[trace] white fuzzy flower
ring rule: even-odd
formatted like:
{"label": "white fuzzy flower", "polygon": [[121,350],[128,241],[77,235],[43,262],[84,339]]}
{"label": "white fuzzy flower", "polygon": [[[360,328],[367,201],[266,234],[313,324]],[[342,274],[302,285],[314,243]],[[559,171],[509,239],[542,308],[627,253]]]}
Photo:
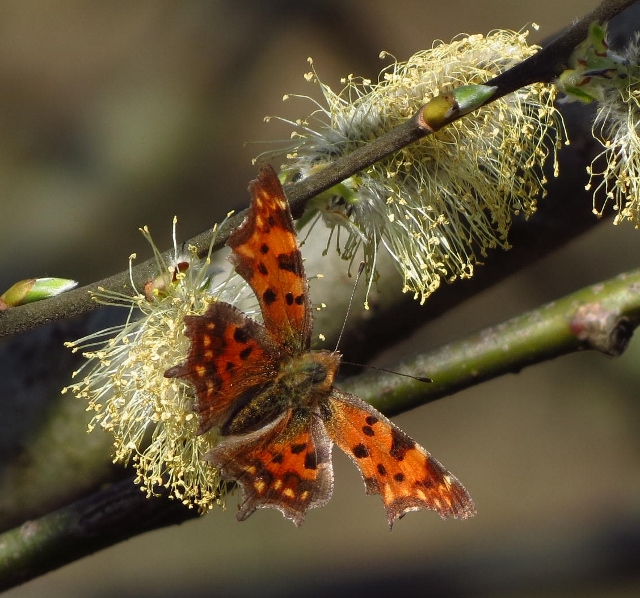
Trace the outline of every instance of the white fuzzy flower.
{"label": "white fuzzy flower", "polygon": [[153,248],[158,268],[158,276],[140,292],[132,286],[131,296],[102,290],[95,299],[102,304],[120,305],[130,310],[129,316],[125,324],[101,331],[69,344],[75,350],[82,350],[88,360],[74,376],[82,375],[82,379],[68,388],[78,397],[88,401],[88,409],[95,412],[89,428],[100,427],[114,435],[114,462],[132,463],[137,473],[137,481],[150,497],[161,487],[167,487],[172,495],[187,504],[204,510],[224,500],[218,470],[202,460],[202,456],[217,442],[215,430],[197,436],[198,420],[193,410],[194,396],[190,386],[179,380],[164,377],[165,370],[186,359],[190,344],[183,332],[185,315],[202,315],[212,301],[221,299],[236,304],[246,285],[235,273],[218,284],[214,284],[209,273],[210,259],[198,260],[193,247],[181,256],[176,242],[174,220],[174,258],[170,264],[165,262],[154,244],[146,227],[141,230]]}
{"label": "white fuzzy flower", "polygon": [[[572,57],[572,67],[560,76],[558,83],[569,99],[597,102],[597,112],[593,128],[593,136],[602,143],[604,149],[594,160],[588,169],[590,180],[587,189],[594,188],[594,212],[600,216],[611,201],[616,212],[614,225],[627,219],[640,228],[640,85],[640,36],[636,36],[621,53],[617,53],[610,48],[606,38],[606,27],[593,23],[586,40],[576,48]],[[605,194],[601,200],[600,192]]]}
{"label": "white fuzzy flower", "polygon": [[[375,274],[376,254],[381,245],[391,254],[404,278],[404,291],[412,291],[422,302],[445,281],[470,276],[490,247],[509,248],[507,236],[514,215],[533,213],[545,182],[542,166],[551,153],[553,157],[563,135],[561,120],[553,105],[555,87],[538,83],[501,98],[371,166],[318,197],[309,207],[322,215],[328,227],[342,229],[347,235],[336,234],[340,256],[351,261],[362,247],[371,282]],[[304,177],[404,122],[433,97],[461,86],[480,85],[536,52],[536,48],[526,45],[526,33],[495,31],[487,35],[460,36],[449,44],[438,42],[431,49],[417,53],[406,62],[395,62],[382,71],[377,83],[349,76],[342,91],[336,94],[312,72],[308,78],[319,83],[325,101],[307,120],[295,122],[294,145],[290,147],[283,170],[288,181]]]}

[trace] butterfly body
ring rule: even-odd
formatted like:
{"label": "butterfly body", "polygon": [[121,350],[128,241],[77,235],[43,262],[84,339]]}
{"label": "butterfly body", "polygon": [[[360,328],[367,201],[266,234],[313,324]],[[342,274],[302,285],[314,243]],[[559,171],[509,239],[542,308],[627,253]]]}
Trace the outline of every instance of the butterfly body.
{"label": "butterfly body", "polygon": [[268,384],[255,391],[246,404],[240,406],[221,427],[223,435],[235,435],[253,431],[267,424],[277,416],[288,410],[296,409],[301,412],[313,412],[318,410],[319,402],[330,394],[334,377],[339,365],[340,358],[339,354],[326,351],[313,351],[283,360],[280,369]]}
{"label": "butterfly body", "polygon": [[471,499],[461,483],[407,435],[365,401],[332,387],[342,357],[336,352],[310,350],[312,323],[308,286],[289,208],[275,171],[267,165],[250,187],[252,201],[248,216],[228,240],[236,270],[249,283],[260,304],[263,323],[259,323],[232,306],[220,301],[212,303],[204,315],[185,317],[186,335],[192,341],[187,361],[166,371],[166,377],[183,377],[194,386],[201,433],[215,426],[219,428],[220,441],[204,458],[220,469],[223,478],[237,482],[244,493],[238,519],[245,519],[258,508],[276,508],[299,526],[310,508],[322,506],[331,498],[333,486],[331,455],[333,443],[337,444],[361,470],[367,493],[381,495],[390,525],[408,511],[429,508],[443,516],[466,518],[476,513]]}

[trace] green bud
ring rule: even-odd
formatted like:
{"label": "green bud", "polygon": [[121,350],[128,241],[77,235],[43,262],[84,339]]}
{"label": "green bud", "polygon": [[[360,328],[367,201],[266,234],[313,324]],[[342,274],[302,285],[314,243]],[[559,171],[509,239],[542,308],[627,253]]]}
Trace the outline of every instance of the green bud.
{"label": "green bud", "polygon": [[456,110],[456,103],[452,93],[446,93],[435,97],[422,107],[419,115],[428,128],[433,131],[437,131],[450,122],[453,111]]}
{"label": "green bud", "polygon": [[5,293],[0,296],[0,300],[6,307],[13,307],[52,297],[72,289],[77,285],[77,282],[72,280],[59,278],[45,277],[47,278],[33,278],[20,281],[11,286]]}
{"label": "green bud", "polygon": [[496,86],[476,85],[464,85],[442,94],[434,98],[423,107],[421,116],[423,120],[434,132],[456,119],[480,107],[493,96],[497,88]]}
{"label": "green bud", "polygon": [[590,25],[588,36],[574,50],[569,61],[569,68],[562,72],[556,82],[557,87],[566,94],[568,101],[578,100],[584,103],[595,101],[602,102],[607,92],[615,88],[623,89],[628,85],[629,65],[627,60],[610,49],[606,41],[606,26],[595,22]]}
{"label": "green bud", "polygon": [[457,115],[464,115],[472,111],[486,103],[494,94],[497,89],[497,86],[477,85],[465,85],[454,89],[450,92],[453,96],[457,105]]}

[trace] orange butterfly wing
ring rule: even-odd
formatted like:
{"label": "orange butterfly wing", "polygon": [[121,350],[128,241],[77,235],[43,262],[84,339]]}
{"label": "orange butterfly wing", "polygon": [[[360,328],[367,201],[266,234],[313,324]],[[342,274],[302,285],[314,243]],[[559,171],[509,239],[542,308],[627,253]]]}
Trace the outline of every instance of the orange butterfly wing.
{"label": "orange butterfly wing", "polygon": [[259,387],[275,376],[281,359],[279,349],[263,327],[236,308],[224,302],[214,302],[203,316],[185,316],[186,335],[191,341],[191,348],[186,362],[165,371],[165,377],[184,377],[195,387],[197,399],[196,409],[200,417],[199,433],[203,433],[214,425],[221,426],[228,417],[234,402],[252,389]]}
{"label": "orange butterfly wing", "polygon": [[237,519],[244,520],[258,508],[277,508],[297,526],[301,525],[308,509],[323,506],[331,498],[333,486],[333,476],[331,460],[331,444],[320,418],[307,412],[290,411],[269,425],[253,433],[223,438],[219,444],[206,455],[205,459],[220,468],[223,478],[235,481],[242,488],[243,500]]}
{"label": "orange butterfly wing", "polygon": [[368,494],[380,494],[386,510],[389,526],[410,511],[425,509],[435,510],[441,517],[467,518],[476,514],[473,501],[461,483],[426,451],[395,425],[370,405],[353,395],[334,389],[325,408],[321,410],[329,436],[351,459],[361,471]]}
{"label": "orange butterfly wing", "polygon": [[258,298],[264,322],[262,326],[232,306],[223,302],[213,303],[204,316],[185,316],[186,335],[191,341],[191,348],[186,362],[165,372],[165,377],[184,377],[195,386],[197,399],[196,410],[200,416],[199,434],[215,425],[219,426],[229,419],[234,403],[251,390],[267,383],[275,377],[284,357],[303,353],[310,345],[312,319],[308,296],[308,286],[289,208],[275,171],[268,165],[260,170],[259,178],[250,183],[251,205],[246,219],[230,236],[228,243],[233,252],[230,258],[237,271],[249,284]]}
{"label": "orange butterfly wing", "polygon": [[233,232],[227,243],[234,250],[231,260],[235,265],[237,272],[249,283],[259,302],[265,327],[274,340],[289,354],[297,354],[309,348],[312,328],[312,318],[309,301],[308,286],[288,204],[276,173],[271,166],[266,165],[261,168],[258,179],[251,182],[249,189],[251,194],[251,207],[247,217],[240,227]]}
{"label": "orange butterfly wing", "polygon": [[237,519],[244,520],[258,508],[276,508],[299,526],[309,508],[323,506],[331,497],[333,485],[331,454],[332,440],[354,461],[364,477],[367,493],[381,495],[390,525],[410,510],[431,509],[443,516],[465,518],[475,514],[474,504],[461,483],[399,428],[361,399],[331,388],[341,357],[336,353],[309,351],[312,322],[307,282],[289,208],[275,171],[266,165],[250,186],[252,200],[247,219],[229,238],[235,270],[250,284],[261,306],[264,327],[227,303],[214,302],[203,316],[185,317],[186,333],[192,343],[186,363],[166,370],[167,377],[185,377],[195,388],[202,433],[214,425],[220,427],[221,440],[204,458],[220,469],[224,478],[239,483],[244,499]]}

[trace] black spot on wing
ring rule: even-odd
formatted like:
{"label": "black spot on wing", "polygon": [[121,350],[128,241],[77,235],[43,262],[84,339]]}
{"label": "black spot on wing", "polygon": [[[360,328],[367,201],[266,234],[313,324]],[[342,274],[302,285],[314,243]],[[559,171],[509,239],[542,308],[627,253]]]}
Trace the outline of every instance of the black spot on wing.
{"label": "black spot on wing", "polygon": [[305,469],[309,469],[314,470],[317,468],[317,458],[315,453],[314,452],[310,452],[305,455],[305,459],[304,464]]}
{"label": "black spot on wing", "polygon": [[398,429],[392,427],[392,443],[389,455],[399,462],[403,460],[407,452],[415,447],[415,442]]}
{"label": "black spot on wing", "polygon": [[296,443],[298,444],[293,444],[291,447],[291,452],[294,454],[298,454],[305,450],[307,446],[307,443]]}
{"label": "black spot on wing", "polygon": [[266,305],[270,305],[274,303],[276,300],[277,296],[275,292],[272,288],[268,288],[263,294],[263,300]]}
{"label": "black spot on wing", "polygon": [[241,327],[237,327],[234,331],[233,337],[236,342],[244,344],[248,341],[249,337],[245,329]]}
{"label": "black spot on wing", "polygon": [[360,443],[352,448],[353,455],[357,458],[364,458],[369,456],[369,452],[365,445]]}
{"label": "black spot on wing", "polygon": [[431,489],[435,488],[439,485],[438,484],[434,479],[430,478],[426,478],[420,482],[420,486],[421,486],[427,489]]}
{"label": "black spot on wing", "polygon": [[278,267],[282,270],[288,271],[298,275],[302,275],[301,268],[301,263],[299,257],[300,256],[299,251],[295,251],[287,254],[279,254],[277,257]]}

